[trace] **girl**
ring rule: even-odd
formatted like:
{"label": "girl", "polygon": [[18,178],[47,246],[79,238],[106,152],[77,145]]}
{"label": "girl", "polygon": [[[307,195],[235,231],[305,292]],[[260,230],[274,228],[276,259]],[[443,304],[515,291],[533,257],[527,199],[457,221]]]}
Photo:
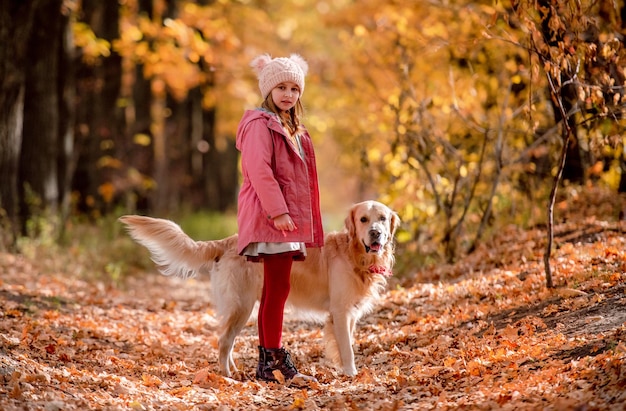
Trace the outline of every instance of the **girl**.
{"label": "girl", "polygon": [[259,359],[256,375],[257,379],[268,381],[277,381],[276,370],[292,383],[305,383],[316,379],[299,373],[282,345],[283,312],[290,288],[290,277],[292,262],[306,258],[306,247],[321,247],[323,243],[323,232],[320,212],[318,183],[314,150],[310,136],[300,121],[303,111],[300,99],[303,93],[308,65],[301,56],[293,54],[288,58],[272,58],[266,54],[255,58],[251,63],[258,77],[260,90],[264,100],[261,108],[245,111],[237,131],[236,145],[241,154],[243,180],[238,199],[238,223],[239,227],[238,252],[249,260],[264,263],[264,282],[258,315]]}

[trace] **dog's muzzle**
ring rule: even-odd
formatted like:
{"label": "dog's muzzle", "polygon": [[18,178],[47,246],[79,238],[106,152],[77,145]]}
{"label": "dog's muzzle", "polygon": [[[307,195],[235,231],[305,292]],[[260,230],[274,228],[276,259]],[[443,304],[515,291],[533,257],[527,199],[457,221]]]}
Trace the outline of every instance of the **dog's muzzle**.
{"label": "dog's muzzle", "polygon": [[368,231],[369,239],[369,245],[364,240],[363,244],[367,253],[380,253],[382,250],[386,241],[385,236],[382,231],[374,228]]}

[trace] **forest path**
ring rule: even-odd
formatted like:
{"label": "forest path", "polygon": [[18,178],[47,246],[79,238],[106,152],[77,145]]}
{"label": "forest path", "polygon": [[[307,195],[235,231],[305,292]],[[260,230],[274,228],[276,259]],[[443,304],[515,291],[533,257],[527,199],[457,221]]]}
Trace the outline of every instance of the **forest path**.
{"label": "forest path", "polygon": [[557,289],[546,290],[542,259],[545,233],[540,230],[505,229],[499,237],[455,265],[433,267],[408,278],[392,278],[382,301],[357,327],[355,346],[358,375],[352,379],[342,376],[325,360],[321,326],[290,316],[286,322],[285,341],[301,371],[315,375],[320,383],[306,390],[259,383],[253,379],[257,356],[256,326],[253,318],[236,342],[235,357],[241,371],[231,380],[218,374],[216,324],[205,279],[182,280],[163,277],[154,272],[135,275],[117,286],[85,281],[83,276],[62,271],[42,274],[37,260],[9,254],[0,254],[0,410],[62,410],[347,409],[370,410],[420,409],[543,410],[622,410],[626,401],[626,236],[620,222],[609,223],[589,217],[558,226],[553,260]]}

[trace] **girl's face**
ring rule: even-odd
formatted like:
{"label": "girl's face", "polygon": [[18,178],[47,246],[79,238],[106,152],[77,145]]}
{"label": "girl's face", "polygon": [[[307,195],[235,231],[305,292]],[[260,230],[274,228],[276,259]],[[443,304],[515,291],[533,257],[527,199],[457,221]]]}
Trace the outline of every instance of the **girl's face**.
{"label": "girl's face", "polygon": [[279,84],[274,88],[272,89],[271,94],[274,104],[282,111],[287,111],[295,106],[300,96],[300,90],[297,84],[293,82],[287,81]]}

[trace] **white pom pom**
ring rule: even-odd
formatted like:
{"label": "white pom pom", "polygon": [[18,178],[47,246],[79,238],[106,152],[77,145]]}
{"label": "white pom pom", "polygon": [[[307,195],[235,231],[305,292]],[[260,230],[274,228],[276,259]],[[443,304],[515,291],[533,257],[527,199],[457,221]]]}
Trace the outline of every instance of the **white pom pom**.
{"label": "white pom pom", "polygon": [[251,61],[250,65],[254,70],[258,77],[266,65],[271,62],[271,58],[269,54],[264,54],[256,57]]}
{"label": "white pom pom", "polygon": [[289,58],[299,66],[302,70],[304,75],[306,76],[309,68],[308,64],[304,59],[303,57],[297,54],[291,54]]}

